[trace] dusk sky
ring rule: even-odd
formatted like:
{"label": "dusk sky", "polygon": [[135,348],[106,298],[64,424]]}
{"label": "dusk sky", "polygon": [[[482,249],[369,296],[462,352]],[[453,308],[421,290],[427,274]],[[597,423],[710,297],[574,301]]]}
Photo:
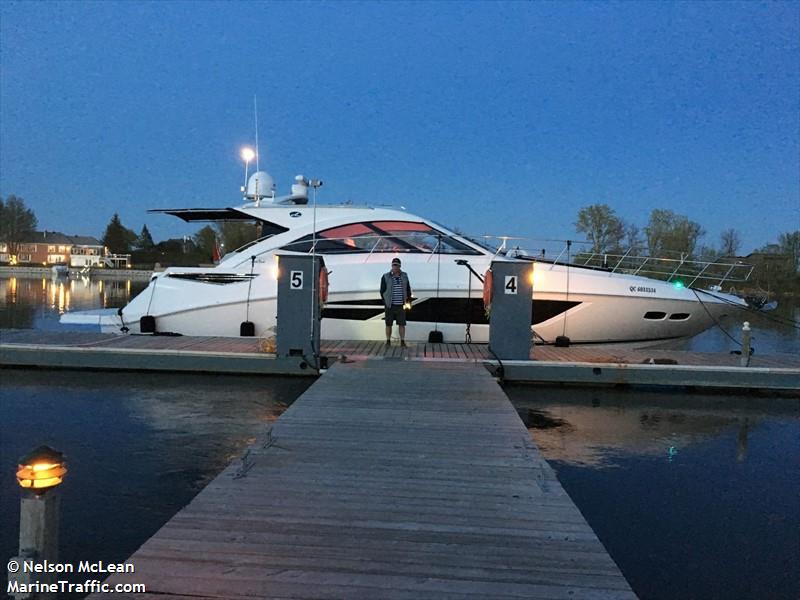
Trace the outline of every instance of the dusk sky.
{"label": "dusk sky", "polygon": [[468,233],[576,239],[574,223],[579,208],[597,202],[609,203],[620,216],[643,227],[652,208],[669,208],[700,222],[707,232],[701,243],[718,246],[720,231],[733,226],[742,233],[744,253],[777,239],[779,233],[800,229],[800,2],[442,3],[72,2],[5,2],[0,5],[0,195],[18,194],[35,210],[41,229],[100,236],[114,211],[137,234],[145,222],[156,240],[193,233],[199,228],[168,216],[147,214],[149,208],[239,205],[244,168],[238,149],[254,142],[253,95],[258,94],[261,167],[271,173],[284,194],[297,173],[324,180],[319,201],[400,205]]}

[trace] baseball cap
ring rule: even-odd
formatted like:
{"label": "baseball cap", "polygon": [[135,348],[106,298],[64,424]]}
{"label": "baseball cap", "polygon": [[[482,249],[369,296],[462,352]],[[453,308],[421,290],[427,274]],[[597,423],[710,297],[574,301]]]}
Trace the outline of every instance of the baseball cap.
{"label": "baseball cap", "polygon": [[401,262],[399,258],[393,258],[391,262],[392,265],[396,264],[399,265],[401,264]]}

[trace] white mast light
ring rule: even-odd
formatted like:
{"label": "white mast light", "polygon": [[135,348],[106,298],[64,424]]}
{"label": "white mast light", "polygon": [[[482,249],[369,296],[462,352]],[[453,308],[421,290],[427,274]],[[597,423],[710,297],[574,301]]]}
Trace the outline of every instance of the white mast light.
{"label": "white mast light", "polygon": [[245,188],[248,184],[248,177],[249,163],[256,155],[252,148],[248,147],[243,147],[241,151],[241,156],[245,163],[244,185],[241,188],[243,192],[245,192]]}
{"label": "white mast light", "polygon": [[255,152],[252,148],[248,147],[243,147],[241,151],[241,156],[243,160],[248,163],[254,159],[256,155]]}

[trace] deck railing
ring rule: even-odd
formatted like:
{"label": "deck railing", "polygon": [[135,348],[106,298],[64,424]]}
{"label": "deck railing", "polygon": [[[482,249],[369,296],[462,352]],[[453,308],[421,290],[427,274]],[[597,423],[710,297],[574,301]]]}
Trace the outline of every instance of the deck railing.
{"label": "deck railing", "polygon": [[610,273],[626,273],[645,276],[672,282],[679,281],[689,288],[701,282],[706,283],[710,282],[720,287],[726,284],[747,281],[753,270],[753,266],[734,259],[720,258],[710,261],[691,259],[683,254],[679,258],[659,257],[635,254],[629,251],[623,254],[605,254],[593,253],[576,256],[576,263],[585,266],[608,269]]}
{"label": "deck railing", "polygon": [[687,287],[703,284],[708,285],[721,286],[747,281],[755,267],[731,257],[722,257],[712,260],[699,260],[680,253],[673,256],[653,256],[648,254],[645,248],[633,248],[621,253],[599,253],[581,249],[575,250],[570,246],[581,243],[571,242],[565,244],[555,258],[550,258],[544,250],[533,253],[518,247],[507,251],[507,255],[527,258],[549,263],[551,269],[556,265],[570,264],[605,271],[610,274],[619,273],[638,275],[681,284]]}

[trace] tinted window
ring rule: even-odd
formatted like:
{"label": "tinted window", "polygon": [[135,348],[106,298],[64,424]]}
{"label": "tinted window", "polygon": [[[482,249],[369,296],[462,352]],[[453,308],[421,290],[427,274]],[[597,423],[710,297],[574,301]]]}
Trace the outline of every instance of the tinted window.
{"label": "tinted window", "polygon": [[[322,253],[357,253],[368,252],[413,253],[431,253],[476,255],[481,253],[448,235],[444,234],[424,223],[397,221],[376,221],[350,224],[321,231],[317,233],[316,251]],[[308,235],[285,246],[284,249],[301,252],[310,252],[312,248],[312,235]]]}

